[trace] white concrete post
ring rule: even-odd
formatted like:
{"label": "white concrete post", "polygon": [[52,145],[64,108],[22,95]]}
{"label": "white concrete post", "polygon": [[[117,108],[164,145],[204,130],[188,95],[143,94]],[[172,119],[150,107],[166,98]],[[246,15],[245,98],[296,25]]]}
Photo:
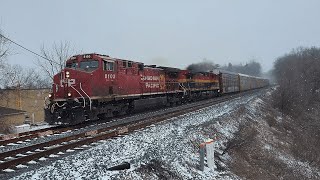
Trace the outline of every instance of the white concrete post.
{"label": "white concrete post", "polygon": [[214,157],[214,140],[212,139],[210,139],[206,141],[206,146],[207,160],[207,164],[210,169],[214,170],[215,166]]}
{"label": "white concrete post", "polygon": [[35,115],[36,114],[32,113],[32,120],[34,125],[35,121],[34,123],[35,120]]}

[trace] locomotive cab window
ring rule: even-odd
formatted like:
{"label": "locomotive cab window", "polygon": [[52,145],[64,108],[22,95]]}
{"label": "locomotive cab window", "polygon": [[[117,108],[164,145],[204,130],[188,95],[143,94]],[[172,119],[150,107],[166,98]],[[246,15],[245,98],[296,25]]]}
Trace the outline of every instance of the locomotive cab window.
{"label": "locomotive cab window", "polygon": [[123,68],[127,68],[127,61],[123,61],[122,64],[123,64]]}
{"label": "locomotive cab window", "polygon": [[86,70],[88,71],[92,71],[96,70],[99,66],[99,61],[95,60],[86,60],[88,61],[84,61],[80,62],[80,69]]}
{"label": "locomotive cab window", "polygon": [[66,66],[68,68],[77,68],[78,67],[78,63],[76,62],[69,62],[71,63],[67,63]]}
{"label": "locomotive cab window", "polygon": [[104,70],[109,71],[114,71],[114,62],[104,61],[103,60],[104,64]]}
{"label": "locomotive cab window", "polygon": [[141,72],[144,68],[144,64],[140,63],[138,65],[139,70],[141,70]]}
{"label": "locomotive cab window", "polygon": [[130,60],[128,63],[128,67],[132,67],[133,64]]}

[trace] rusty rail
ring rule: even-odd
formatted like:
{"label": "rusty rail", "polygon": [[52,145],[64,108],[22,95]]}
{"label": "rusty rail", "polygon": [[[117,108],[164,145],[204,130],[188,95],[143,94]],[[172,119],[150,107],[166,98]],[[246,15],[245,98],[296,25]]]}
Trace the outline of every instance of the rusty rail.
{"label": "rusty rail", "polygon": [[[88,125],[92,125],[90,124],[96,122],[94,121],[89,121],[86,123],[80,124],[64,127],[58,126],[41,129],[36,130],[32,131],[22,132],[24,133],[11,134],[5,135],[0,137],[0,145],[5,145],[11,143],[15,143],[19,141],[25,141],[25,140],[43,136],[48,135],[56,134],[68,131],[70,130],[82,128],[87,126]],[[102,123],[104,122],[103,120]]]}

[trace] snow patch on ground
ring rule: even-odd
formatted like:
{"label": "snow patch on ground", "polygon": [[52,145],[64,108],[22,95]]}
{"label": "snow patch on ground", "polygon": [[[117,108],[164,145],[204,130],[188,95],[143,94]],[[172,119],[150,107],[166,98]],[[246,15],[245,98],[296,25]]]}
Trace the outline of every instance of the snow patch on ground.
{"label": "snow patch on ground", "polygon": [[59,157],[59,155],[51,154],[49,156],[50,158],[54,158]]}
{"label": "snow patch on ground", "polygon": [[17,168],[27,168],[28,166],[20,164],[15,167]]}
{"label": "snow patch on ground", "polygon": [[44,157],[42,157],[38,159],[40,160],[38,161],[44,161],[48,159]]}
{"label": "snow patch on ground", "polygon": [[314,175],[315,173],[317,177],[320,177],[320,173],[319,169],[310,166],[309,163],[300,161],[292,157],[291,155],[287,154],[278,153],[278,158],[283,161],[283,162],[287,164],[287,166],[293,169],[308,178],[311,179],[315,177]]}
{"label": "snow patch on ground", "polygon": [[37,164],[37,162],[35,161],[29,161],[28,164]]}
{"label": "snow patch on ground", "polygon": [[15,172],[15,170],[11,169],[4,169],[3,172],[7,172],[7,173],[11,172]]}

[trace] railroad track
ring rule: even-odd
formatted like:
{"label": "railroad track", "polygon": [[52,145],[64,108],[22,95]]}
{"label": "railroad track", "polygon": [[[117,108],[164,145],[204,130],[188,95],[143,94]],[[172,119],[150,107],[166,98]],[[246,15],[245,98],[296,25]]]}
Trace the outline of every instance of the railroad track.
{"label": "railroad track", "polygon": [[11,143],[15,143],[27,140],[27,139],[31,139],[39,137],[41,137],[49,135],[57,134],[69,131],[71,130],[84,128],[88,126],[92,125],[98,122],[99,122],[99,124],[105,123],[111,120],[94,120],[92,121],[86,121],[85,123],[69,126],[65,127],[61,126],[56,126],[40,129],[32,131],[23,132],[21,133],[11,134],[5,135],[0,137],[0,146],[3,146]]}
{"label": "railroad track", "polygon": [[221,97],[220,98],[212,99],[203,103],[178,109],[162,115],[160,116],[156,114],[152,116],[146,117],[136,120],[129,121],[115,125],[107,127],[99,128],[94,130],[90,130],[77,134],[65,137],[42,143],[36,144],[13,150],[1,153],[0,154],[0,170],[7,170],[11,168],[16,168],[18,165],[27,164],[31,162],[40,158],[49,157],[55,154],[70,150],[71,149],[78,148],[82,149],[88,146],[83,145],[89,145],[92,143],[102,140],[113,138],[133,132],[142,128],[145,128],[159,122],[167,120],[171,118],[175,117],[194,111],[216,104],[230,100],[244,95],[253,92],[244,92],[244,93]]}
{"label": "railroad track", "polygon": [[49,131],[53,131],[58,128],[56,127],[50,127],[48,128],[40,129],[32,131],[23,132],[23,133],[10,134],[6,135],[0,137],[0,145],[5,145],[10,143],[14,143],[19,141],[23,141],[27,139],[33,138],[41,135],[41,133]]}

